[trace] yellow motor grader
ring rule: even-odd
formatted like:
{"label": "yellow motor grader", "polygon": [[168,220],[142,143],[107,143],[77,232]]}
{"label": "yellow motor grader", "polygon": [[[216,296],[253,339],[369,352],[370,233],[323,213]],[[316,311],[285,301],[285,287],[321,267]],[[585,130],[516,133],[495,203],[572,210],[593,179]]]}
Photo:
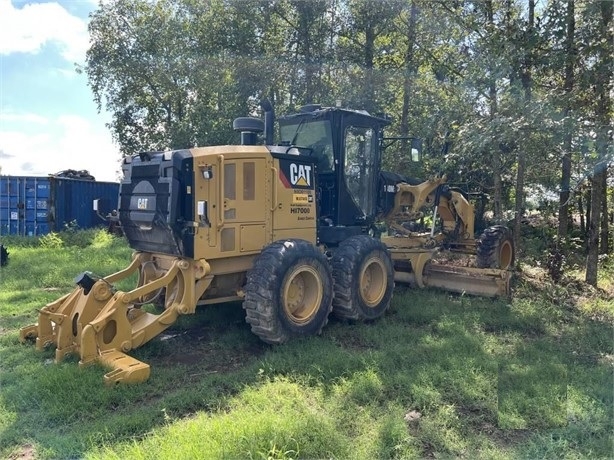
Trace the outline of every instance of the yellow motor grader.
{"label": "yellow motor grader", "polygon": [[[146,152],[124,159],[117,214],[124,234],[135,253],[128,268],[102,278],[86,271],[77,277],[75,290],[40,309],[38,323],[21,329],[20,340],[35,339],[37,349],[55,345],[57,362],[69,354],[79,354],[81,366],[97,362],[111,368],[104,378],[106,384],[143,381],[149,377],[150,367],[126,353],[148,342],[174,323],[179,315],[195,313],[196,306],[240,300],[252,331],[266,343],[282,343],[292,338],[319,334],[332,314],[349,320],[371,320],[382,316],[390,305],[395,281],[487,296],[507,296],[514,250],[509,231],[501,226],[490,227],[478,239],[474,238],[474,208],[462,191],[448,187],[443,176],[420,182],[380,171],[384,127],[390,122],[362,111],[308,105],[298,113],[277,119],[281,140],[273,142],[275,117],[271,105],[263,100],[264,120],[244,116],[233,121],[233,128],[241,133],[241,145],[215,146],[164,152]],[[435,255],[444,250],[476,255],[476,268],[432,262]],[[117,282],[136,273],[139,279],[132,290],[120,291]],[[430,230],[418,231],[410,224],[424,218],[430,219]],[[149,303],[162,308],[141,308]],[[264,146],[257,142],[263,132]]]}

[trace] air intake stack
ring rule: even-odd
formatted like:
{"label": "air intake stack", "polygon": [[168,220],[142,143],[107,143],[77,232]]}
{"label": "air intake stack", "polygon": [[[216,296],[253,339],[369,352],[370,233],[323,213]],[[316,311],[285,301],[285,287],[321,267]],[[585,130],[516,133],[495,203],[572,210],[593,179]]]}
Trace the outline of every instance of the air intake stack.
{"label": "air intake stack", "polygon": [[250,117],[238,117],[233,122],[233,130],[241,132],[241,145],[256,145],[257,143],[258,134],[264,131],[264,124],[261,119]]}

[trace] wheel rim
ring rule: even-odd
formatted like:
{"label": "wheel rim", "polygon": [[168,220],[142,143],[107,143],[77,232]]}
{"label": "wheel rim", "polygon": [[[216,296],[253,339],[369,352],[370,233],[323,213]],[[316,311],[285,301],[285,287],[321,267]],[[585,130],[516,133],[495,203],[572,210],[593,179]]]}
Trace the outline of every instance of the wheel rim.
{"label": "wheel rim", "polygon": [[286,277],[286,281],[284,284],[282,301],[285,314],[292,322],[300,325],[311,321],[318,311],[323,295],[323,290],[322,281],[319,274],[314,268],[307,266],[298,266]]}
{"label": "wheel rim", "polygon": [[367,260],[362,269],[359,279],[360,284],[359,289],[363,301],[369,308],[373,308],[377,307],[385,296],[387,285],[386,269],[380,258],[373,257]]}
{"label": "wheel rim", "polygon": [[513,249],[512,245],[510,241],[506,240],[502,244],[499,251],[499,260],[501,269],[508,269],[511,265],[513,261]]}

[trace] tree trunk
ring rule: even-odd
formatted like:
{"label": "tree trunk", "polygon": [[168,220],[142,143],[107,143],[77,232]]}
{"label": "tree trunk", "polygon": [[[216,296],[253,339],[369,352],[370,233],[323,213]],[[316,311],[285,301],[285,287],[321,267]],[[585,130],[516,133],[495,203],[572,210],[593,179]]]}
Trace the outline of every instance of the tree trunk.
{"label": "tree trunk", "polygon": [[605,167],[601,177],[602,179],[601,189],[602,193],[601,202],[601,216],[600,239],[600,254],[608,254],[610,245],[609,240],[609,218],[607,196],[607,179],[608,173],[607,167]]}
{"label": "tree trunk", "polygon": [[315,85],[314,76],[314,69],[311,45],[311,32],[310,28],[312,24],[313,15],[309,8],[309,3],[297,3],[297,11],[299,15],[298,21],[299,25],[298,33],[300,46],[301,47],[304,61],[305,91],[304,104],[312,104],[314,101],[314,89]]}
{"label": "tree trunk", "polygon": [[[526,45],[527,49],[525,56],[524,67],[521,72],[522,76],[521,80],[524,91],[524,95],[526,107],[530,107],[530,103],[532,98],[532,80],[533,44],[535,0],[529,0],[528,5],[528,18],[526,35],[529,41]],[[524,184],[526,164],[525,150],[522,145],[518,148],[517,161],[517,171],[515,201],[514,241],[516,249],[520,248],[521,221],[524,210]]]}
{"label": "tree trunk", "polygon": [[600,213],[601,209],[602,185],[602,176],[606,172],[598,170],[604,165],[601,163],[595,167],[593,175],[590,180],[591,184],[591,218],[588,230],[588,247],[586,263],[586,276],[585,281],[592,286],[597,286],[599,245]]}
{"label": "tree trunk", "polygon": [[[413,82],[415,70],[414,57],[414,50],[416,35],[416,28],[417,8],[414,0],[410,4],[410,15],[407,33],[407,49],[405,57],[405,65],[403,89],[403,101],[400,125],[400,133],[401,137],[407,137],[409,134],[409,121],[410,103],[413,86]],[[411,157],[407,158],[402,157],[400,163],[400,172],[405,173],[408,166],[407,163],[411,161]],[[407,140],[403,139],[401,142],[401,154],[404,155],[408,152],[407,144]]]}
{"label": "tree trunk", "polygon": [[575,43],[575,0],[567,0],[567,24],[565,45],[566,51],[566,57],[564,83],[564,89],[566,100],[566,107],[564,112],[566,131],[564,135],[562,164],[560,190],[559,207],[558,235],[561,240],[567,237],[569,225],[569,206],[571,167],[571,158],[572,140],[573,134],[571,124],[567,122],[571,114],[571,103],[570,98],[574,87]]}
{"label": "tree trunk", "polygon": [[[495,222],[502,222],[502,189],[501,168],[501,151],[493,149],[492,161],[493,179],[493,203]],[[488,68],[489,80],[489,100],[490,112],[489,117],[492,124],[498,112],[497,90],[495,72],[494,68]],[[485,4],[487,20],[490,30],[494,31],[494,13],[492,0],[486,0]]]}
{"label": "tree trunk", "polygon": [[564,146],[563,147],[564,153],[562,158],[561,177],[559,200],[558,227],[558,235],[559,239],[563,239],[567,238],[569,226],[569,206],[570,188],[571,168],[572,164],[571,159],[571,148],[572,134],[570,132],[565,134]]}
{"label": "tree trunk", "polygon": [[[588,189],[584,192],[584,194],[586,198],[586,220],[585,218],[586,223],[585,236],[588,242],[588,236],[589,228],[591,220],[592,196],[592,189],[590,186],[590,179],[589,181],[589,185]],[[588,250],[588,243],[587,244],[586,246]]]}
{"label": "tree trunk", "polygon": [[368,112],[373,113],[375,106],[374,75],[374,64],[375,42],[376,36],[373,24],[369,23],[366,28],[365,33],[364,61],[365,69],[365,108]]}
{"label": "tree trunk", "polygon": [[596,149],[600,162],[594,167],[594,175],[591,179],[592,190],[591,199],[591,221],[589,231],[588,252],[586,264],[586,282],[594,286],[597,285],[599,243],[599,237],[601,221],[601,209],[602,198],[605,193],[604,187],[607,183],[607,159],[608,147],[612,142],[611,121],[610,116],[612,107],[611,102],[612,79],[611,72],[612,56],[614,52],[612,42],[614,38],[610,28],[614,7],[612,3],[604,1],[599,3],[601,15],[600,28],[600,34],[604,39],[599,50],[599,61],[596,67],[596,82],[595,87],[597,132]]}
{"label": "tree trunk", "polygon": [[515,201],[514,241],[516,249],[520,247],[521,222],[524,211],[524,182],[526,163],[524,149],[521,147],[518,152],[517,162],[518,160],[517,171]]}
{"label": "tree trunk", "polygon": [[586,234],[586,230],[585,219],[583,204],[583,193],[580,193],[577,197],[577,202],[578,212],[580,220],[580,231],[583,236]]}

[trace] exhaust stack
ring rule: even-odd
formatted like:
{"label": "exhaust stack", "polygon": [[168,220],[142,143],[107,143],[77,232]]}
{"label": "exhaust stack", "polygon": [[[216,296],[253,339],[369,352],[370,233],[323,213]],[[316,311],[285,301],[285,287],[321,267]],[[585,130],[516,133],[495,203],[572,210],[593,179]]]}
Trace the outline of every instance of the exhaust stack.
{"label": "exhaust stack", "polygon": [[271,104],[267,99],[263,99],[260,103],[261,108],[264,110],[264,127],[265,145],[273,145],[274,139],[274,125],[275,117],[274,110]]}

